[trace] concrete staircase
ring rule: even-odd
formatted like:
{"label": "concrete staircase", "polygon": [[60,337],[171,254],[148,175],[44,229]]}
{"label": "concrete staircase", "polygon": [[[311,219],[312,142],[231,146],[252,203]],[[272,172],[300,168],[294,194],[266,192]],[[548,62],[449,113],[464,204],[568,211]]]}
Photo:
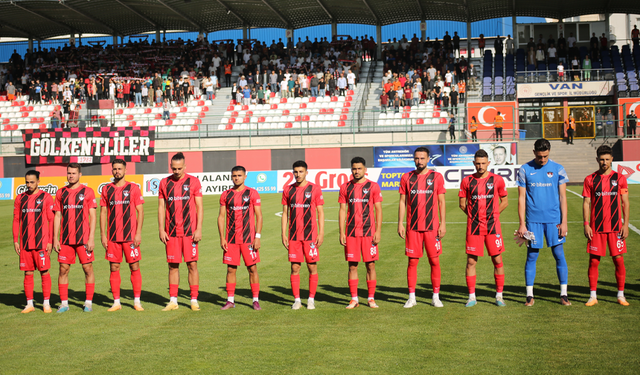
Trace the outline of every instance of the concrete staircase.
{"label": "concrete staircase", "polygon": [[[591,140],[574,140],[574,145],[568,145],[564,142],[560,141],[551,141],[551,151],[550,156],[551,160],[563,165],[569,177],[570,184],[576,184],[581,185],[585,177],[598,169],[598,165],[596,161],[596,148],[602,144],[602,140],[594,142]],[[534,158],[533,152],[534,140],[526,140],[518,142],[518,164],[524,164],[530,161]]]}

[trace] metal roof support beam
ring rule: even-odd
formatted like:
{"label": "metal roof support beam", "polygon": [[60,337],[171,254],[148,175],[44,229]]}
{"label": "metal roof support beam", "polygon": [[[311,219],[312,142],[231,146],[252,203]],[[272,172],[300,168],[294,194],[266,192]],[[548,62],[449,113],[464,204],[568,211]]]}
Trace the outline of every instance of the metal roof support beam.
{"label": "metal roof support beam", "polygon": [[362,0],[363,2],[366,6],[374,18],[376,24],[379,24],[379,18],[371,7],[367,1],[368,0]]}
{"label": "metal roof support beam", "polygon": [[156,1],[182,18],[187,21],[198,29],[198,31],[207,31],[207,29],[201,25],[200,25],[188,16],[161,0],[156,0]]}
{"label": "metal roof support beam", "polygon": [[119,0],[115,0],[116,2],[131,12],[135,14],[148,23],[156,28],[162,27],[156,23],[145,16],[131,7]]}
{"label": "metal roof support beam", "polygon": [[278,11],[269,4],[266,0],[262,0],[263,3],[274,13],[280,18],[285,25],[285,28],[289,29],[292,28],[292,23],[287,19]]}
{"label": "metal roof support beam", "polygon": [[44,38],[37,35],[34,35],[30,32],[20,28],[7,23],[4,21],[0,21],[0,23],[1,27],[6,28],[13,30],[22,34],[26,37],[32,37],[32,36],[39,40]]}
{"label": "metal roof support beam", "polygon": [[425,14],[420,3],[420,0],[416,0],[416,3],[420,12],[420,18],[421,20],[425,20]]}
{"label": "metal roof support beam", "polygon": [[14,1],[13,5],[18,8],[31,14],[51,22],[56,24],[61,27],[68,29],[71,31],[74,29],[70,26],[50,18],[39,13],[31,10],[22,6],[17,4]]}
{"label": "metal roof support beam", "polygon": [[334,23],[335,17],[329,11],[326,7],[321,0],[316,0],[319,5],[324,11],[332,21],[332,25]]}
{"label": "metal roof support beam", "polygon": [[68,5],[63,2],[59,2],[60,5],[96,23],[104,27],[110,31],[112,33],[119,33],[117,30],[92,16],[72,7]]}
{"label": "metal roof support beam", "polygon": [[249,21],[248,23],[243,17],[239,16],[236,12],[232,10],[221,0],[217,0],[217,1],[227,12],[235,17],[244,25],[249,25]]}

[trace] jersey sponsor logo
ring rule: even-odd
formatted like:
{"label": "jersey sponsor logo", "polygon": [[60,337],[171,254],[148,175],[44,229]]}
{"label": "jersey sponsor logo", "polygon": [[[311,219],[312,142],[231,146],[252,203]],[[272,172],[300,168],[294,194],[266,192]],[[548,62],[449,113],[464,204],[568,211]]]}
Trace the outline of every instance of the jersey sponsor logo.
{"label": "jersey sponsor logo", "polygon": [[369,199],[367,198],[350,198],[349,201],[351,203],[368,203],[369,201]]}
{"label": "jersey sponsor logo", "polygon": [[553,184],[551,183],[533,182],[531,184],[530,182],[530,187],[552,187]]}
{"label": "jersey sponsor logo", "polygon": [[432,190],[414,189],[415,190],[411,190],[411,194],[433,194],[433,192]]}
{"label": "jersey sponsor logo", "polygon": [[616,196],[617,194],[617,192],[600,192],[598,191],[594,194],[598,197],[603,196]]}
{"label": "jersey sponsor logo", "polygon": [[494,194],[490,194],[486,195],[474,195],[472,196],[472,200],[485,199],[492,199],[494,196]]}
{"label": "jersey sponsor logo", "polygon": [[65,205],[64,204],[63,209],[67,210],[65,209],[83,209],[83,205]]}
{"label": "jersey sponsor logo", "polygon": [[22,209],[22,212],[25,213],[37,213],[41,212],[41,209],[39,208],[29,208],[25,209]]}
{"label": "jersey sponsor logo", "polygon": [[293,208],[309,208],[310,206],[310,204],[302,204],[296,203],[292,203],[289,205]]}
{"label": "jersey sponsor logo", "polygon": [[109,201],[110,206],[119,205],[129,205],[130,203],[130,201],[128,200],[121,201],[119,200]]}
{"label": "jersey sponsor logo", "polygon": [[170,196],[169,198],[168,196],[168,201],[181,201],[179,200],[185,201],[190,199],[190,196]]}
{"label": "jersey sponsor logo", "polygon": [[234,211],[236,211],[245,210],[251,208],[248,206],[230,206],[229,208]]}
{"label": "jersey sponsor logo", "polygon": [[547,172],[547,176],[548,178],[552,178],[554,174],[553,172]]}

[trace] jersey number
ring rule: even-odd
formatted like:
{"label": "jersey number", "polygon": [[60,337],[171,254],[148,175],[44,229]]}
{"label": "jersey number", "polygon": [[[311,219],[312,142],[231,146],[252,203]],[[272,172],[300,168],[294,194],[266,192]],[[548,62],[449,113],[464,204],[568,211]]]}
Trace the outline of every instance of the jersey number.
{"label": "jersey number", "polygon": [[371,256],[375,256],[377,252],[377,248],[378,247],[375,246],[371,247],[370,252]]}
{"label": "jersey number", "polygon": [[620,239],[618,240],[617,241],[617,247],[618,249],[622,249],[624,246],[624,240]]}
{"label": "jersey number", "polygon": [[318,252],[316,248],[312,248],[314,249],[310,249],[309,254],[309,256],[313,258],[318,256]]}
{"label": "jersey number", "polygon": [[498,248],[502,248],[503,246],[503,242],[501,238],[499,238],[495,240],[495,243]]}
{"label": "jersey number", "polygon": [[130,256],[133,258],[135,258],[139,256],[139,251],[136,247],[136,249],[131,250]]}

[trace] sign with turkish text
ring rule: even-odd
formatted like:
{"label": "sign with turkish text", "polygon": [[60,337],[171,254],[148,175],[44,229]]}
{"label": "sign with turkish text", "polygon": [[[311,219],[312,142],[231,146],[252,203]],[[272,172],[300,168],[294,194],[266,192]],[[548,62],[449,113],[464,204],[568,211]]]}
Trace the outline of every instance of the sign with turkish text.
{"label": "sign with turkish text", "polygon": [[518,99],[533,98],[548,98],[571,97],[600,96],[609,96],[613,95],[613,89],[614,85],[613,81],[590,81],[586,82],[561,82],[539,83],[526,83],[517,85],[517,95]]}

